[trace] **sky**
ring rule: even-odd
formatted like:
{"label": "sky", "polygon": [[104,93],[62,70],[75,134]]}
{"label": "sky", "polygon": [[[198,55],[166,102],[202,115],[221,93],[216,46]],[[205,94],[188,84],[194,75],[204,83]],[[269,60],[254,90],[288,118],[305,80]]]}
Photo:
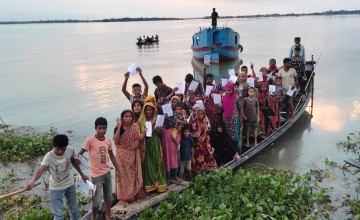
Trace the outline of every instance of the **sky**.
{"label": "sky", "polygon": [[111,18],[134,17],[169,17],[188,18],[208,16],[211,14],[212,8],[216,8],[220,16],[229,16],[278,13],[282,14],[287,13],[302,13],[319,12],[331,10],[360,10],[360,0],[259,0],[150,0],[137,1],[123,0],[0,0],[0,21],[48,20],[65,19],[98,19]]}

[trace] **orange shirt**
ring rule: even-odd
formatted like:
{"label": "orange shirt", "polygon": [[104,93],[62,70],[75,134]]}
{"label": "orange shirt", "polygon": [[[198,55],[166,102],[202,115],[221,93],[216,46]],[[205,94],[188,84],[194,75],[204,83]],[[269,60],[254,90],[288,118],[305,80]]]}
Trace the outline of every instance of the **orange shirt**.
{"label": "orange shirt", "polygon": [[99,177],[109,172],[110,171],[109,156],[109,151],[112,151],[112,144],[111,139],[106,137],[103,141],[98,140],[95,136],[94,136],[87,138],[82,148],[86,151],[88,151],[89,155],[89,161],[90,173],[91,177],[95,177],[93,178]]}

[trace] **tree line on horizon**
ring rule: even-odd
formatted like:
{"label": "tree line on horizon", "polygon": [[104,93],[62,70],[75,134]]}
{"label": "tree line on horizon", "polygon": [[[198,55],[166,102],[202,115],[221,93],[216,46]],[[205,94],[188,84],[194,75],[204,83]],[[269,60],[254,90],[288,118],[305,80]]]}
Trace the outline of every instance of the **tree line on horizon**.
{"label": "tree line on horizon", "polygon": [[[61,20],[48,20],[26,21],[0,21],[0,24],[17,24],[40,23],[78,23],[101,22],[120,22],[143,21],[153,21],[172,20],[176,20],[199,19],[209,19],[211,16],[205,16],[201,18],[186,18],[164,17],[147,17],[129,18],[131,17],[117,18],[102,19],[90,20],[71,19]],[[353,15],[360,14],[360,10],[350,10],[352,11],[344,10],[340,10],[336,11],[330,10],[324,12],[302,13],[294,13],[280,14],[276,13],[268,14],[248,15],[230,16],[220,16],[219,19],[236,18],[250,18],[267,17],[271,17],[304,16],[318,16],[323,15],[327,16],[332,15]]]}

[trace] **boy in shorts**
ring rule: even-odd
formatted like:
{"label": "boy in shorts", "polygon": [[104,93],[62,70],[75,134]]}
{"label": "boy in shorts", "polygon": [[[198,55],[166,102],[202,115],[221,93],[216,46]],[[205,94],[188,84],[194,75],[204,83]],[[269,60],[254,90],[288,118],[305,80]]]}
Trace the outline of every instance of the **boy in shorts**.
{"label": "boy in shorts", "polygon": [[118,171],[118,165],[115,157],[112,150],[112,143],[111,139],[105,136],[107,129],[107,120],[101,117],[96,119],[95,126],[96,134],[86,139],[86,140],[78,154],[81,155],[87,151],[89,154],[89,160],[90,174],[92,182],[96,187],[95,195],[93,196],[92,213],[91,219],[93,220],[97,219],[96,215],[99,209],[102,199],[104,199],[105,208],[106,212],[106,220],[110,220],[111,209],[112,195],[112,186],[110,169],[109,158]]}
{"label": "boy in shorts", "polygon": [[50,192],[50,204],[52,212],[54,216],[54,220],[64,220],[64,205],[63,198],[66,197],[70,212],[71,219],[76,220],[80,219],[77,206],[76,192],[73,175],[70,174],[71,165],[78,171],[82,179],[85,181],[90,178],[83,174],[83,173],[78,165],[75,160],[75,153],[72,147],[68,146],[69,143],[68,136],[59,134],[61,135],[56,135],[53,139],[53,150],[48,152],[43,159],[39,168],[30,181],[25,187],[29,190],[34,187],[35,183],[41,176],[44,171],[48,168],[50,172],[49,184]]}
{"label": "boy in shorts", "polygon": [[189,134],[191,134],[191,129],[190,125],[186,124],[185,124],[182,131],[183,135],[181,139],[180,146],[180,178],[183,179],[184,177],[184,172],[185,166],[188,173],[189,178],[188,179],[189,181],[193,181],[192,169],[191,164],[193,157],[193,152],[194,142],[193,137]]}
{"label": "boy in shorts", "polygon": [[259,104],[258,99],[255,98],[255,88],[253,87],[249,87],[248,90],[248,97],[244,98],[241,111],[242,113],[242,119],[244,126],[245,131],[246,129],[246,142],[245,147],[250,147],[249,139],[250,137],[250,131],[254,131],[254,146],[258,145],[257,144],[257,132],[258,122],[260,121],[259,112]]}

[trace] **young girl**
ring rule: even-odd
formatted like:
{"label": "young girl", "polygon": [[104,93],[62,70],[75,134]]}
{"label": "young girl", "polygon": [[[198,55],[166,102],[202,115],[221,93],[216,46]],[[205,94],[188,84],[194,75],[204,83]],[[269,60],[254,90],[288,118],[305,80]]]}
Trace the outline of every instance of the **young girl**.
{"label": "young girl", "polygon": [[140,151],[141,143],[145,137],[145,132],[141,133],[138,125],[134,121],[134,113],[130,110],[124,110],[121,114],[121,118],[117,122],[117,128],[113,138],[116,146],[116,158],[120,169],[116,170],[116,181],[115,183],[116,187],[115,191],[117,197],[121,204],[126,206],[128,202],[132,202],[136,199],[140,199],[144,197],[143,188],[143,184],[141,162]]}
{"label": "young girl", "polygon": [[235,146],[239,146],[240,126],[241,125],[240,121],[240,117],[239,110],[241,107],[240,102],[234,90],[234,85],[230,83],[224,87],[226,95],[222,97],[222,104],[224,112],[223,113],[223,121],[225,124],[226,129],[231,138],[234,142]]}
{"label": "young girl", "polygon": [[136,123],[140,117],[143,106],[143,102],[139,100],[134,100],[131,106],[131,107],[134,114],[134,119]]}
{"label": "young girl", "polygon": [[209,122],[205,114],[205,111],[199,108],[196,113],[196,118],[190,121],[191,127],[192,125],[193,136],[195,140],[195,146],[193,149],[193,171],[198,174],[207,169],[217,169],[217,165],[213,155],[212,150],[210,144],[210,140],[208,132],[209,128]]}
{"label": "young girl", "polygon": [[247,96],[247,91],[248,87],[247,80],[247,76],[245,72],[241,72],[238,77],[238,79],[235,85],[237,88],[237,94],[240,100],[241,100]]}

